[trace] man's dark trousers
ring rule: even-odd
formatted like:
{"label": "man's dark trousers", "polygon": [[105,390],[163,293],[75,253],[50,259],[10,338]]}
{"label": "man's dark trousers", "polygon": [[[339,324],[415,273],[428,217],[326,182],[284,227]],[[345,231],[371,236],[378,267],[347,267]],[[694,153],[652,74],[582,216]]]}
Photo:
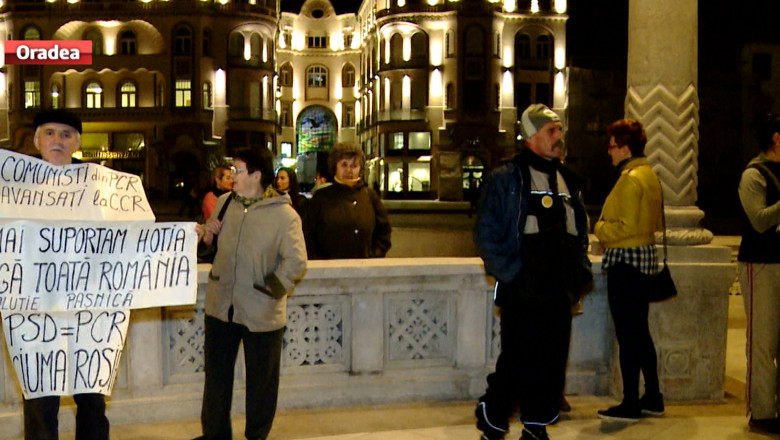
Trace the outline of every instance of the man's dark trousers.
{"label": "man's dark trousers", "polygon": [[[58,414],[60,406],[60,396],[47,396],[39,398],[24,400],[24,420],[25,440],[58,440]],[[96,393],[74,394],[74,400],[77,406],[76,421],[76,440],[109,440],[109,422],[105,414],[106,405],[104,395]]]}
{"label": "man's dark trousers", "polygon": [[511,283],[499,283],[498,297],[515,298],[501,305],[501,351],[494,372],[487,377],[488,387],[485,394],[480,400],[485,402],[489,420],[502,427],[508,426],[508,419],[519,402],[522,423],[545,425],[557,420],[559,409],[559,400],[564,388],[571,327],[571,303],[564,293],[545,295],[526,295],[518,280]]}

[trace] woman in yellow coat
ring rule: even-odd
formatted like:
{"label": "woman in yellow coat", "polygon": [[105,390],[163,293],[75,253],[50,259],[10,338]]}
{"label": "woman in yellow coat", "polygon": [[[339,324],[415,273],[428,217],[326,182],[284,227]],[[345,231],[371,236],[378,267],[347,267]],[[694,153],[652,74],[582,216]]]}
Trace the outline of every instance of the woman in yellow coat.
{"label": "woman in yellow coat", "polygon": [[[647,138],[641,123],[635,120],[620,120],[611,125],[607,132],[610,137],[608,152],[619,175],[618,179],[604,204],[601,216],[595,227],[595,234],[605,250],[601,268],[607,272],[608,300],[615,327],[619,348],[619,358],[623,383],[623,401],[618,405],[598,412],[599,418],[633,422],[640,420],[642,415],[661,415],[665,411],[657,373],[657,355],[649,329],[648,321],[649,303],[646,290],[648,285],[647,276],[658,272],[654,233],[662,227],[662,190],[658,179],[643,153]],[[639,399],[639,378],[640,370],[645,380],[645,395]]]}

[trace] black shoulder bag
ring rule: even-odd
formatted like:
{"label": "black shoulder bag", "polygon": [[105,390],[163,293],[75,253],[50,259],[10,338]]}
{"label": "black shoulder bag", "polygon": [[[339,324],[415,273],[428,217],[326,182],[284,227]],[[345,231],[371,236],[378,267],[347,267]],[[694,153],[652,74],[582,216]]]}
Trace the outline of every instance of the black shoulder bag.
{"label": "black shoulder bag", "polygon": [[662,216],[663,238],[664,257],[662,270],[654,275],[650,276],[650,283],[648,295],[649,302],[657,302],[666,300],[677,296],[677,289],[671,276],[669,268],[667,264],[667,244],[664,206],[663,197],[663,192],[661,192],[662,204]]}
{"label": "black shoulder bag", "polygon": [[[198,263],[212,263],[217,252],[217,242],[218,236],[214,235],[211,245],[205,245],[202,241],[198,243],[197,256]],[[232,199],[232,195],[230,195],[223,205],[218,215],[217,219],[221,222],[226,212],[226,210]]]}

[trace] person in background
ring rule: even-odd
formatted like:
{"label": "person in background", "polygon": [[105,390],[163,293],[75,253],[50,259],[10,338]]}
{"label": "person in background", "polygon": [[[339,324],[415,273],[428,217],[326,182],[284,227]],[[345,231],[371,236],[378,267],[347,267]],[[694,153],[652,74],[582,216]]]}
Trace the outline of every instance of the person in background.
{"label": "person in background", "polygon": [[302,216],[305,206],[306,198],[301,196],[299,191],[299,186],[297,176],[293,169],[285,167],[277,170],[274,186],[281,194],[287,194],[291,199],[293,207],[298,214]]}
{"label": "person in background", "polygon": [[[199,440],[223,440],[232,438],[231,411],[235,365],[239,345],[243,343],[246,374],[246,438],[252,440],[266,439],[271,428],[277,404],[281,354],[286,320],[287,296],[305,272],[307,260],[300,218],[291,205],[290,198],[277,192],[272,185],[274,178],[272,153],[263,148],[259,154],[249,151],[240,152],[234,157],[233,174],[233,192],[220,195],[214,212],[204,225],[195,227],[199,237],[206,245],[212,244],[216,235],[218,244],[206,291],[204,353],[205,379],[201,418],[203,433]],[[229,203],[223,219],[216,219],[224,203]]]}
{"label": "person in background", "polygon": [[233,182],[232,173],[228,167],[220,165],[214,168],[212,175],[212,182],[209,189],[204,197],[202,205],[202,211],[204,220],[210,218],[211,214],[214,210],[218,197],[232,189]]}
{"label": "person in background", "polygon": [[778,345],[780,341],[780,181],[780,117],[771,114],[761,127],[758,140],[761,153],[751,160],[742,174],[738,189],[739,196],[743,210],[742,221],[742,237],[738,256],[739,278],[747,321],[746,353],[747,359],[746,393],[750,428],[775,434],[780,433],[780,420],[778,416],[780,378],[778,368]]}
{"label": "person in background", "polygon": [[[663,397],[660,391],[657,369],[657,356],[648,323],[649,303],[646,289],[650,284],[648,278],[658,272],[655,242],[655,232],[662,229],[662,188],[657,177],[644,154],[647,138],[641,122],[629,119],[616,121],[606,129],[610,139],[607,151],[619,177],[604,203],[601,216],[595,225],[594,232],[605,250],[602,265],[607,274],[608,300],[618,342],[620,367],[623,384],[623,399],[620,404],[598,412],[598,418],[630,422],[639,421],[642,415],[662,415],[664,411]],[[640,370],[644,378],[645,394],[639,398]]]}
{"label": "person in background", "polygon": [[[41,111],[34,118],[35,131],[33,141],[43,160],[55,166],[67,165],[81,162],[72,158],[73,153],[80,149],[81,143],[82,122],[78,116],[71,112],[63,109]],[[60,396],[46,396],[32,399],[24,399],[23,403],[25,440],[58,440],[58,416],[60,405]],[[109,421],[106,415],[105,395],[97,393],[84,393],[72,395],[77,407],[76,416],[76,440],[109,440]],[[74,323],[76,311],[57,312],[74,314]],[[129,320],[129,311],[126,312]]]}
{"label": "person in background", "polygon": [[317,168],[315,178],[315,182],[314,186],[311,190],[312,195],[318,190],[326,187],[331,185],[333,180],[331,172],[329,170],[327,156],[328,158],[328,152],[324,152],[318,157]]}
{"label": "person in background", "polygon": [[361,174],[366,160],[360,147],[349,144],[338,144],[329,151],[328,162],[334,181],[332,185],[317,190],[307,205],[304,223],[304,231],[309,259],[379,258],[385,256],[391,245],[391,228],[387,211],[376,192],[365,184]]}
{"label": "person in background", "polygon": [[587,289],[592,279],[587,253],[588,241],[587,215],[581,193],[582,181],[560,162],[563,152],[563,127],[560,116],[542,104],[533,104],[522,113],[520,129],[524,145],[520,152],[494,169],[482,187],[474,238],[486,272],[496,278],[495,303],[500,309],[500,334],[501,350],[494,372],[487,377],[488,387],[474,410],[482,440],[502,440],[509,429],[509,418],[519,404],[523,426],[521,440],[549,440],[546,426],[558,421],[564,387],[572,320],[572,306]]}

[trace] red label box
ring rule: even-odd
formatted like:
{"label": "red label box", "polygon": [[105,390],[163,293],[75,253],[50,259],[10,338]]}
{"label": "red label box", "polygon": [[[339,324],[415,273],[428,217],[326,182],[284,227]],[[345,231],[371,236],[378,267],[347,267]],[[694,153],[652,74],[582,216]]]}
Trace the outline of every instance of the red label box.
{"label": "red label box", "polygon": [[86,40],[10,40],[5,42],[5,63],[15,65],[85,65],[92,64],[92,41]]}

